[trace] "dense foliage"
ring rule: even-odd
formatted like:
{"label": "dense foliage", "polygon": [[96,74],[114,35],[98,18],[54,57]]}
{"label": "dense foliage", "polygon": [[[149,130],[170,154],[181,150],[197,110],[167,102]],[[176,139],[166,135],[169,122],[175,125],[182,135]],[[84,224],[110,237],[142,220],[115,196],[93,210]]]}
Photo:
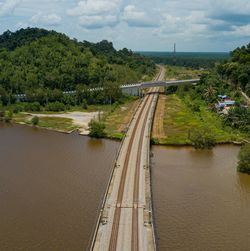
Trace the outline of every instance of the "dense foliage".
{"label": "dense foliage", "polygon": [[102,138],[106,136],[105,129],[105,125],[104,123],[100,121],[92,120],[89,124],[90,133],[89,134],[90,137],[98,138]]}
{"label": "dense foliage", "polygon": [[238,159],[239,159],[238,164],[238,169],[241,173],[242,172],[250,174],[250,143],[247,144],[243,146],[242,147],[239,154]]}
{"label": "dense foliage", "polygon": [[[38,102],[42,105],[57,101],[69,105],[79,104],[83,99],[91,103],[95,102],[99,103],[114,102],[121,97],[118,86],[121,84],[128,83],[140,80],[147,75],[152,75],[155,70],[155,64],[149,59],[125,49],[118,51],[114,49],[112,43],[104,40],[99,43],[95,44],[87,42],[78,42],[76,39],[72,40],[65,35],[52,31],[48,31],[41,29],[30,28],[26,29],[22,29],[14,33],[8,31],[0,36],[0,100],[4,105],[18,101],[15,94],[26,93],[26,101],[31,102]],[[101,92],[96,91],[91,93],[87,91],[89,87],[96,87],[103,86],[105,90]],[[66,95],[62,92],[76,90],[78,92],[74,95]]]}
{"label": "dense foliage", "polygon": [[195,69],[203,68],[207,69],[212,67],[216,64],[214,63],[222,62],[227,59],[228,59],[229,55],[226,53],[185,53],[179,52],[174,55],[174,53],[158,52],[141,52],[141,54],[146,56],[152,59],[155,63],[159,64],[163,64],[181,66],[187,67]]}
{"label": "dense foliage", "polygon": [[242,131],[250,134],[250,109],[245,107],[241,107],[239,106],[229,110],[228,114],[225,117],[225,124],[237,129],[239,129]]}
{"label": "dense foliage", "polygon": [[188,137],[192,145],[195,149],[210,149],[215,146],[216,142],[215,138],[212,133],[207,129],[209,128],[197,128],[197,129],[190,131]]}
{"label": "dense foliage", "polygon": [[235,49],[231,54],[231,58],[230,59],[227,63],[218,65],[217,67],[217,71],[221,78],[224,79],[229,80],[234,88],[240,88],[244,91],[250,96],[250,43],[246,46],[244,46],[240,48]]}
{"label": "dense foliage", "polygon": [[42,29],[38,29],[28,28],[26,29],[21,29],[18,31],[14,33],[10,31],[9,30],[3,33],[0,37],[0,49],[4,49],[13,50],[26,44],[28,44],[33,41],[40,38],[48,35],[54,33],[55,35],[55,32],[53,31],[49,31]]}
{"label": "dense foliage", "polygon": [[38,126],[39,121],[39,117],[38,116],[34,116],[31,120],[32,125],[36,126],[37,124]]}
{"label": "dense foliage", "polygon": [[236,106],[229,110],[228,114],[223,115],[223,118],[226,125],[230,126],[250,135],[250,111],[241,95],[242,90],[248,95],[250,95],[250,43],[246,46],[241,47],[243,48],[238,48],[231,53],[231,57],[227,62],[220,64],[216,65],[209,73],[201,77],[200,83],[189,92],[194,99],[198,97],[204,100],[211,109],[215,109],[215,104],[218,100],[218,95],[227,95],[236,101]]}

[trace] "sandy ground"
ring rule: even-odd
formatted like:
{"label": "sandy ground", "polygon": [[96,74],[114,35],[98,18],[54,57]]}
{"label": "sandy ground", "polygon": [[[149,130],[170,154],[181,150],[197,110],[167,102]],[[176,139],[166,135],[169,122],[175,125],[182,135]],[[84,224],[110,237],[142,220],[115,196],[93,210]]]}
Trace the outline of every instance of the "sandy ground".
{"label": "sandy ground", "polygon": [[98,112],[67,112],[69,113],[55,114],[42,114],[28,113],[33,116],[44,117],[52,117],[63,118],[67,118],[72,119],[74,125],[75,125],[80,128],[79,129],[80,134],[87,135],[89,134],[88,126],[89,122],[93,119],[97,119],[100,115],[100,113]]}

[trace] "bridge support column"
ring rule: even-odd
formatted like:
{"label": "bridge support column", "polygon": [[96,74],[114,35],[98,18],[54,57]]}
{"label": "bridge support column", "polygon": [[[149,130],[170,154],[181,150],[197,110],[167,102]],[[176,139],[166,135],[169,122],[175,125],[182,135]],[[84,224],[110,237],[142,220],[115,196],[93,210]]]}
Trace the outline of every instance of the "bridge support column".
{"label": "bridge support column", "polygon": [[138,87],[126,87],[128,88],[123,88],[122,91],[123,93],[133,96],[140,96],[140,88]]}

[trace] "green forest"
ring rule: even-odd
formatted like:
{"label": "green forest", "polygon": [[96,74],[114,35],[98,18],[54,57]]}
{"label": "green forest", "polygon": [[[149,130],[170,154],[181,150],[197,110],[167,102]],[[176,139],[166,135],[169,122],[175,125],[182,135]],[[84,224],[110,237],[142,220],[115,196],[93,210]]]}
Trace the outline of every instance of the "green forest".
{"label": "green forest", "polygon": [[[7,31],[0,36],[0,102],[3,105],[13,104],[17,102],[16,94],[26,94],[26,101],[35,108],[34,102],[43,105],[57,101],[65,105],[76,105],[97,103],[102,104],[108,102],[117,102],[122,96],[119,89],[120,84],[130,83],[149,78],[154,75],[156,68],[153,61],[139,54],[134,53],[126,48],[119,50],[114,49],[113,44],[105,40],[98,43],[92,43],[85,41],[80,42],[75,39],[71,39],[63,34],[36,28],[28,28],[13,32]],[[89,87],[103,87],[105,91],[88,92]],[[77,91],[74,95],[62,94],[68,91]]]}
{"label": "green forest", "polygon": [[213,67],[216,63],[222,63],[229,58],[229,53],[211,53],[189,52],[176,52],[175,54],[172,52],[140,52],[141,54],[150,58],[156,63],[159,64],[173,65],[176,66],[187,67],[193,69],[209,69]]}
{"label": "green forest", "polygon": [[[230,98],[236,101],[235,105],[231,108],[227,114],[221,115],[225,128],[228,126],[235,129],[244,134],[249,138],[250,136],[250,110],[245,99],[242,94],[242,92],[249,96],[250,94],[250,43],[248,45],[238,48],[231,52],[230,58],[226,61],[222,63],[217,63],[209,72],[202,75],[199,84],[193,87],[185,86],[178,87],[178,92],[180,96],[185,96],[187,100],[189,100],[188,105],[194,112],[199,111],[201,105],[203,104],[211,110],[216,111],[215,105],[218,101],[218,95],[226,95]],[[175,91],[175,87],[168,89],[168,92]]]}

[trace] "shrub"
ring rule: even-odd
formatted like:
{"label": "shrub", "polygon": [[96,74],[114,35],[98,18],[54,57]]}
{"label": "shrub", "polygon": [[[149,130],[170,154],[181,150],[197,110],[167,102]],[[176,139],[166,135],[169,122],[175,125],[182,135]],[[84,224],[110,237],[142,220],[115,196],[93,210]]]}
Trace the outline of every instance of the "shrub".
{"label": "shrub", "polygon": [[242,147],[239,153],[238,158],[239,162],[238,160],[238,171],[245,173],[246,173],[250,174],[250,143],[247,144],[243,146]]}
{"label": "shrub", "polygon": [[232,127],[240,130],[247,133],[250,133],[250,109],[245,107],[235,107],[231,109],[230,109],[227,115],[225,116],[224,117],[224,123]]}
{"label": "shrub", "polygon": [[63,103],[59,102],[55,102],[51,103],[48,103],[47,107],[46,105],[46,110],[49,111],[57,112],[64,111],[65,109],[65,105]]}
{"label": "shrub", "polygon": [[193,112],[200,112],[200,108],[201,106],[199,101],[195,100],[194,101],[190,103],[190,107]]}
{"label": "shrub", "polygon": [[37,112],[41,111],[41,106],[39,102],[34,102],[32,103],[26,103],[24,107],[24,110],[27,111]]}
{"label": "shrub", "polygon": [[12,120],[13,116],[13,112],[11,110],[6,113],[8,114],[5,114],[4,121],[8,123],[9,122]]}
{"label": "shrub", "polygon": [[152,137],[150,141],[152,145],[159,145],[159,139],[153,138]]}
{"label": "shrub", "polygon": [[15,104],[12,106],[13,112],[14,113],[18,113],[22,111],[23,111],[23,106],[20,104]]}
{"label": "shrub", "polygon": [[211,131],[205,128],[198,128],[191,131],[189,131],[188,139],[191,141],[192,146],[196,149],[210,149],[214,147],[216,142],[215,138],[211,132]]}
{"label": "shrub", "polygon": [[88,110],[88,105],[86,99],[83,99],[82,104],[82,108],[86,110],[87,108]]}
{"label": "shrub", "polygon": [[105,124],[103,122],[95,121],[97,120],[92,120],[89,125],[90,131],[89,136],[91,137],[98,138],[102,138],[106,136],[105,129]]}
{"label": "shrub", "polygon": [[34,116],[31,120],[32,125],[36,126],[37,124],[38,126],[39,121],[39,117],[38,116]]}

